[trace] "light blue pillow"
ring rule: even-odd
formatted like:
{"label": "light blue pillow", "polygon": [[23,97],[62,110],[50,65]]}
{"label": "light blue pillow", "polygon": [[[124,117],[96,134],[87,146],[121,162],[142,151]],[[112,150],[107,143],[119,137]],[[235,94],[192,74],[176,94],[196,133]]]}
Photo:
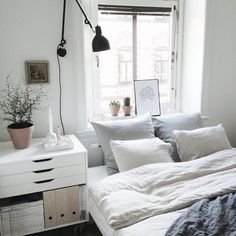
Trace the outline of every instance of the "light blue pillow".
{"label": "light blue pillow", "polygon": [[179,162],[180,160],[177,149],[176,145],[175,138],[173,131],[176,130],[191,130],[201,128],[203,127],[203,125],[200,113],[190,113],[188,114],[182,114],[165,116],[155,117],[152,118],[153,125],[155,132],[155,136],[158,137],[163,140],[163,141],[171,144],[173,148],[172,158],[175,162]]}
{"label": "light blue pillow", "polygon": [[100,143],[104,152],[105,156],[105,163],[107,167],[108,174],[114,174],[119,172],[110,146],[110,140],[131,140],[135,139],[154,138],[154,131],[153,127],[150,112],[132,119],[126,119],[109,121],[95,122],[91,122],[92,126],[93,126]]}

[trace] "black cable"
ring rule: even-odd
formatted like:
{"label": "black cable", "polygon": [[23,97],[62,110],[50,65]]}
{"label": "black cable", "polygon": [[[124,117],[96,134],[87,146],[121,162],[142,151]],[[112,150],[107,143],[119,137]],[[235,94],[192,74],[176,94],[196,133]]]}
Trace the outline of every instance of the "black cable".
{"label": "black cable", "polygon": [[[63,135],[65,135],[65,131],[62,117],[62,92],[61,77],[61,68],[60,64],[59,55],[57,54],[58,69],[58,73],[59,87],[59,112],[60,120],[62,128]],[[60,46],[61,45],[59,45],[58,44],[57,51]]]}

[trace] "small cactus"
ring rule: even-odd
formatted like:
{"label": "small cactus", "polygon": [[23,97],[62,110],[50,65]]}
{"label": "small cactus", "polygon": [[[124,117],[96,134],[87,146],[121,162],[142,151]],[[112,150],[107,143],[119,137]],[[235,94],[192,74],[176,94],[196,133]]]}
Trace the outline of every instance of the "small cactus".
{"label": "small cactus", "polygon": [[130,97],[125,97],[123,100],[124,106],[130,106]]}

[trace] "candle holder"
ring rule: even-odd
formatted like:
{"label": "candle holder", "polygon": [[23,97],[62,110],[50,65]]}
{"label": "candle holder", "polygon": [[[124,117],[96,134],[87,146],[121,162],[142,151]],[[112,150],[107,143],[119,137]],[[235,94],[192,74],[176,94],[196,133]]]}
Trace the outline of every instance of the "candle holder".
{"label": "candle holder", "polygon": [[57,143],[57,136],[53,131],[53,120],[51,108],[49,106],[48,113],[48,117],[49,127],[49,131],[46,137],[45,144],[46,144],[50,146],[56,145]]}
{"label": "candle holder", "polygon": [[46,137],[46,139],[45,143],[48,145],[52,146],[57,144],[57,137],[55,133],[51,132],[49,132]]}
{"label": "candle holder", "polygon": [[53,131],[53,121],[52,112],[50,108],[49,108],[48,112],[49,126],[49,131],[44,142],[44,145],[45,151],[51,152],[49,151],[56,151],[70,149],[74,147],[73,143],[69,137],[67,136],[61,136],[61,128],[59,125],[57,128],[57,136]]}

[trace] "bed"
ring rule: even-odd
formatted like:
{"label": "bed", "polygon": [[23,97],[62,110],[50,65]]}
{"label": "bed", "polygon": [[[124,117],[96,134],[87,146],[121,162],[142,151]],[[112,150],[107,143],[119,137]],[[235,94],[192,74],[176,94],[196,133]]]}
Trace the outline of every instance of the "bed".
{"label": "bed", "polygon": [[[214,218],[214,214],[205,216],[204,221],[201,217],[195,220],[190,213],[202,212],[210,214],[212,209],[217,209],[218,216],[215,229],[223,222],[230,222],[229,225],[222,225],[224,231],[219,227],[218,232],[227,232],[219,235],[235,235],[236,229],[236,149],[231,147],[224,129],[222,125],[206,128],[202,127],[187,131],[175,130],[175,148],[178,148],[178,160],[173,161],[167,144],[163,145],[160,141],[156,142],[153,137],[136,140],[128,140],[124,133],[128,127],[118,126],[122,123],[111,124],[117,129],[111,132],[111,125],[109,125],[106,142],[102,142],[103,150],[111,148],[108,152],[111,161],[111,154],[115,155],[112,164],[116,163],[116,167],[107,165],[115,171],[117,167],[121,173],[117,173],[110,176],[107,175],[107,166],[90,168],[88,173],[89,193],[89,211],[104,236],[114,236],[169,235],[179,235],[178,231],[186,232],[186,223],[192,231],[184,235],[200,235],[195,232],[203,229],[203,236],[207,226],[206,217]],[[214,203],[222,199],[227,202],[228,209]],[[118,152],[113,146],[112,135],[121,140],[115,141],[118,146]],[[135,136],[134,127],[130,128],[130,122],[128,135]],[[226,215],[227,219],[222,219],[225,209],[229,210]],[[158,157],[161,161],[153,159],[153,152]],[[197,210],[199,206],[204,206],[204,210]],[[102,123],[102,132],[107,128]],[[149,125],[144,131],[151,130]],[[188,216],[191,220],[181,219]],[[162,155],[170,157],[162,159]],[[131,158],[133,162],[126,162]],[[109,140],[110,145],[105,147]],[[142,142],[146,143],[142,148]],[[153,145],[157,147],[153,149]],[[148,163],[142,162],[144,160]]]}
{"label": "bed", "polygon": [[[114,235],[119,236],[159,235],[164,235],[173,222],[192,204],[206,197],[214,197],[236,191],[236,149],[231,149],[220,151],[203,158],[184,163],[160,164],[153,164],[144,166],[122,173],[106,177],[105,167],[97,167],[89,170],[89,182],[90,186],[89,195],[89,207],[90,213],[104,236]],[[172,177],[178,175],[177,179]]]}

